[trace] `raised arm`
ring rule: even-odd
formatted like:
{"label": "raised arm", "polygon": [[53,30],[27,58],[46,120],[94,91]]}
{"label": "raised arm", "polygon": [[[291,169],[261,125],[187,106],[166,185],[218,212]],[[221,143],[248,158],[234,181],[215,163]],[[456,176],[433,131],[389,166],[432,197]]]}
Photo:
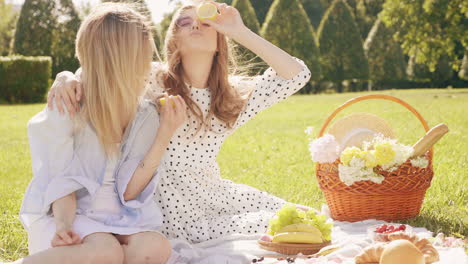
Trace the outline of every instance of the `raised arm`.
{"label": "raised arm", "polygon": [[297,75],[303,69],[303,65],[298,62],[290,55],[278,47],[258,35],[245,26],[237,9],[229,5],[212,2],[217,5],[220,14],[215,21],[209,20],[202,21],[205,23],[213,27],[214,29],[232,39],[250,50],[261,58],[281,76],[285,79],[290,79]]}
{"label": "raised arm", "polygon": [[166,105],[161,107],[159,125],[155,139],[153,144],[144,158],[140,161],[139,165],[134,172],[123,193],[123,198],[125,202],[136,199],[144,190],[150,182],[154,176],[155,172],[158,167],[174,133],[187,118],[186,105],[183,99],[179,96],[168,98],[166,95]]}

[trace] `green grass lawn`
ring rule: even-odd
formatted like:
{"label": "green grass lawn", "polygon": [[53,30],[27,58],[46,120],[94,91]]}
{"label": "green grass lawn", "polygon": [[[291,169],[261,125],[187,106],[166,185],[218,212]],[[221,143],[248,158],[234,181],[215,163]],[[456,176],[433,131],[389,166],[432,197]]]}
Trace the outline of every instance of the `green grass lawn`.
{"label": "green grass lawn", "polygon": [[[223,147],[218,159],[224,177],[239,183],[243,183],[271,193],[289,201],[319,208],[325,202],[324,197],[317,184],[314,173],[314,164],[311,160],[308,150],[308,141],[303,129],[309,126],[315,127],[315,135],[326,118],[334,109],[347,100],[367,93],[316,95],[295,96],[263,112],[229,138]],[[434,167],[435,176],[427,193],[420,216],[407,222],[414,226],[423,226],[434,232],[443,232],[447,234],[466,236],[468,220],[467,197],[468,169],[468,89],[452,89],[434,90],[395,90],[382,92],[401,98],[417,109],[431,126],[444,122],[449,126],[450,132],[435,147]],[[0,260],[12,260],[27,254],[27,236],[18,219],[18,214],[24,191],[31,178],[31,165],[26,130],[26,124],[29,118],[42,109],[43,103],[33,105],[0,105]],[[374,113],[388,120],[403,143],[412,144],[425,133],[417,119],[408,111],[396,103],[379,100],[370,100],[353,105],[341,115],[352,112],[367,112]]]}

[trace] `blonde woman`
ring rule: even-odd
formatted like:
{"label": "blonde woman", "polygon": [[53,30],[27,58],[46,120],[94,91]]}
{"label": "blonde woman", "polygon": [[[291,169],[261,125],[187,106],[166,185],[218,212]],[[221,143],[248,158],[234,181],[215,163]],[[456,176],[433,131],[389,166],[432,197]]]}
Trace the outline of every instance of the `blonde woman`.
{"label": "blonde woman", "polygon": [[56,111],[47,108],[33,117],[28,124],[28,129],[34,176],[26,192],[20,213],[21,220],[28,233],[30,256],[15,263],[81,263],[166,263],[171,253],[171,247],[165,236],[160,233],[163,217],[160,207],[153,199],[155,189],[164,169],[160,162],[174,132],[186,119],[186,105],[180,97],[166,99],[172,102],[173,107],[162,107],[160,117],[153,104],[142,99],[145,92],[145,80],[149,75],[155,47],[150,28],[142,15],[125,5],[108,3],[101,5],[83,21],[78,33],[76,43],[76,52],[82,68],[81,81],[85,96],[81,99],[80,113],[73,118],[69,114],[61,115]]}
{"label": "blonde woman", "polygon": [[[187,104],[190,117],[176,133],[168,148],[163,161],[166,169],[160,180],[155,199],[160,205],[163,211],[163,233],[170,238],[182,238],[192,242],[200,242],[218,238],[233,233],[251,234],[264,232],[273,213],[284,204],[283,200],[248,186],[231,182],[221,178],[216,158],[225,139],[237,129],[263,110],[295,93],[309,81],[311,74],[306,65],[251,31],[244,24],[237,9],[225,4],[213,3],[218,7],[220,14],[215,21],[206,20],[202,22],[197,18],[195,5],[187,5],[179,9],[174,16],[165,40],[166,63],[162,64],[154,64],[153,73],[149,84],[156,93],[165,92],[172,95],[180,95]],[[254,52],[270,66],[263,74],[252,78],[240,78],[231,75],[230,62],[233,58],[227,38],[231,39]],[[49,103],[63,99],[67,108],[72,111],[76,103],[83,94],[74,75],[70,73],[63,73],[56,82],[49,96]]]}

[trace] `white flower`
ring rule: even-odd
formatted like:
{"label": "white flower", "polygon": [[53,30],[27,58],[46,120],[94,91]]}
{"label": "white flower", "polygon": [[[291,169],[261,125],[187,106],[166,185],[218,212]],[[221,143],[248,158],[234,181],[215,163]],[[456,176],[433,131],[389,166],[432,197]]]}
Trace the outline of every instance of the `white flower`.
{"label": "white flower", "polygon": [[365,165],[365,161],[359,158],[355,157],[350,161],[349,166],[344,165],[339,163],[339,174],[340,180],[348,186],[350,186],[356,182],[360,181],[369,180],[376,183],[381,184],[384,179],[384,177],[374,172],[373,168],[367,168]]}
{"label": "white flower", "polygon": [[395,152],[395,156],[392,161],[386,163],[381,165],[382,169],[390,172],[396,170],[399,166],[405,162],[410,158],[414,151],[414,149],[410,146],[404,145],[400,143],[395,139],[385,138],[382,134],[378,134],[372,141],[368,142],[364,142],[363,147],[364,145],[364,150],[368,150],[373,149],[375,145],[382,144],[386,143],[391,145],[394,152]]}
{"label": "white flower", "polygon": [[420,168],[425,168],[429,165],[429,161],[423,156],[419,156],[419,157],[414,158],[410,160],[412,166]]}
{"label": "white flower", "polygon": [[310,136],[311,135],[312,135],[314,128],[315,127],[309,126],[304,130],[304,134],[305,133]]}
{"label": "white flower", "polygon": [[329,134],[325,134],[325,135],[312,141],[309,145],[309,150],[311,154],[313,161],[321,163],[331,163],[335,161],[339,158],[339,151],[340,147],[334,136]]}

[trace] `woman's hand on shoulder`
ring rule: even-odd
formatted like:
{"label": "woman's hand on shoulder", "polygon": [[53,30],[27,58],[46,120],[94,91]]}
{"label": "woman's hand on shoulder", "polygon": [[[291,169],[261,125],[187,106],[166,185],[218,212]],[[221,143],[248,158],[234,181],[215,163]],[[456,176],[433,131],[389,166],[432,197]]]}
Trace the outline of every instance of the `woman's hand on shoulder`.
{"label": "woman's hand on shoulder", "polygon": [[56,78],[48,94],[47,102],[50,109],[53,109],[54,101],[55,99],[55,104],[59,112],[62,114],[64,113],[64,104],[70,115],[72,118],[79,110],[79,105],[82,95],[82,88],[81,83],[74,73],[68,71],[64,71],[57,74]]}

